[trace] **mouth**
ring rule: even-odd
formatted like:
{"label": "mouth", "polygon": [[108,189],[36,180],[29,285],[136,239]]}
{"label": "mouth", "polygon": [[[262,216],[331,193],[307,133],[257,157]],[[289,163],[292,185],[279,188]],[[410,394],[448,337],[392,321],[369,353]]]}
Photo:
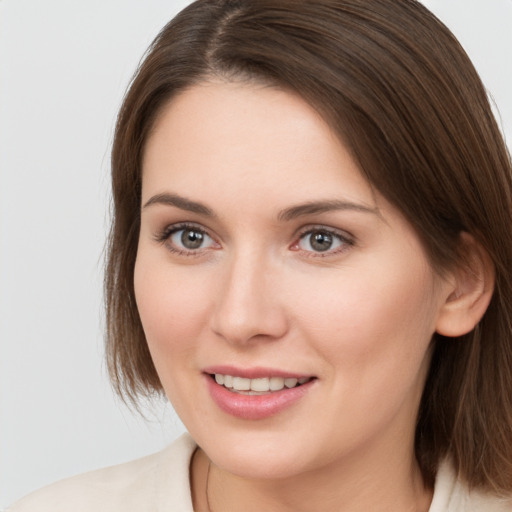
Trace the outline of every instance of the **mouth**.
{"label": "mouth", "polygon": [[304,400],[313,393],[316,386],[317,377],[297,374],[270,368],[257,367],[241,369],[228,366],[217,366],[203,370],[209,392],[213,401],[223,412],[243,420],[262,420],[272,417]]}
{"label": "mouth", "polygon": [[285,377],[274,376],[255,378],[248,378],[224,374],[216,373],[214,374],[209,374],[210,378],[214,380],[218,385],[222,386],[231,392],[244,395],[261,395],[278,392],[287,389],[297,388],[313,380],[315,377],[303,377],[297,378],[293,377],[283,378]]}

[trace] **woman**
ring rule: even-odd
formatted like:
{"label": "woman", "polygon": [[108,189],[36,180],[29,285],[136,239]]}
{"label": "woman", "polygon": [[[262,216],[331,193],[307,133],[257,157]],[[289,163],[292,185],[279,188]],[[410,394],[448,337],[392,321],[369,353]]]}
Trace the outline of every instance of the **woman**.
{"label": "woman", "polygon": [[417,1],[349,0],[255,0],[203,1],[193,3],[165,27],[154,42],[131,85],[119,115],[112,157],[114,213],[106,281],[109,366],[117,391],[130,399],[165,392],[190,433],[160,454],[58,483],[21,501],[11,511],[46,510],[313,511],[512,511],[512,239],[512,176],[510,159],[490,110],[485,91],[468,58],[448,30]]}

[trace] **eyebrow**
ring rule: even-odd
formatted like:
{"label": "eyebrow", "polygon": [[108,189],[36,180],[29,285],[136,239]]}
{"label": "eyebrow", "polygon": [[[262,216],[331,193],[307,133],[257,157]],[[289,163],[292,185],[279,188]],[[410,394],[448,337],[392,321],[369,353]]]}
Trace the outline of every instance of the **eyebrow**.
{"label": "eyebrow", "polygon": [[311,215],[334,211],[344,211],[348,210],[379,215],[380,217],[380,210],[376,207],[371,207],[361,204],[348,201],[338,200],[322,200],[296,205],[281,211],[278,216],[279,221],[289,221],[305,215]]}
{"label": "eyebrow", "polygon": [[[361,204],[348,201],[338,200],[322,200],[309,202],[290,207],[280,211],[277,217],[279,221],[289,221],[307,215],[311,215],[334,211],[346,211],[348,210],[371,214],[380,215],[379,209],[375,207],[371,207]],[[156,204],[172,206],[201,215],[212,218],[216,217],[212,210],[203,204],[172,193],[162,193],[151,197],[143,206],[143,209]]]}
{"label": "eyebrow", "polygon": [[202,203],[196,202],[175,194],[163,193],[151,197],[143,206],[144,209],[152,205],[158,204],[176,207],[183,210],[188,211],[208,217],[215,217],[213,211]]}

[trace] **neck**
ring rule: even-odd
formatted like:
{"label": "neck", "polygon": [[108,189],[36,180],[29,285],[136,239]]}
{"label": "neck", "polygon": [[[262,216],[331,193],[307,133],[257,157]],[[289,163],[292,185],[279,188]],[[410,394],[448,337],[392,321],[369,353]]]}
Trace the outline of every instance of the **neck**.
{"label": "neck", "polygon": [[272,512],[305,512],[313,510],[321,510],[325,512],[359,512],[364,509],[381,512],[427,512],[432,498],[432,491],[424,487],[418,465],[413,456],[405,463],[392,454],[383,459],[385,463],[365,465],[360,453],[353,461],[345,460],[343,464],[336,463],[318,470],[296,475],[292,477],[275,480],[252,479],[234,475],[214,465],[201,450],[197,450],[190,471],[195,475],[192,481],[194,508],[195,512],[230,512],[239,511],[241,502],[245,512],[258,512],[263,509]]}

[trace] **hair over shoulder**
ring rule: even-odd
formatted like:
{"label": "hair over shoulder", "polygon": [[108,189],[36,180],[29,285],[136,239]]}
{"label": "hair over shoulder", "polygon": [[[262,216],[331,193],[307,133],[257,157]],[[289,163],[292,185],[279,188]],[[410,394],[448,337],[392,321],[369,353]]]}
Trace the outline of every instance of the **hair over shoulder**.
{"label": "hair over shoulder", "polygon": [[470,233],[488,253],[495,267],[495,292],[485,316],[473,331],[456,339],[434,335],[432,360],[417,419],[415,450],[425,481],[432,486],[440,460],[450,456],[460,476],[470,485],[501,494],[512,493],[512,161],[489,105],[486,92],[468,56],[448,29],[417,0],[198,0],[186,8],[161,31],[149,49],[130,86],[119,113],[112,154],[113,220],[109,242],[105,284],[107,316],[107,358],[112,381],[120,394],[132,400],[163,390],[150,357],[135,301],[133,278],[140,224],[142,157],[146,140],[162,107],[181,91],[208,79],[245,80],[272,84],[297,93],[315,107],[349,149],[372,185],[402,212],[419,234],[434,268],[440,272],[462,262],[465,255],[459,239],[462,232]]}

